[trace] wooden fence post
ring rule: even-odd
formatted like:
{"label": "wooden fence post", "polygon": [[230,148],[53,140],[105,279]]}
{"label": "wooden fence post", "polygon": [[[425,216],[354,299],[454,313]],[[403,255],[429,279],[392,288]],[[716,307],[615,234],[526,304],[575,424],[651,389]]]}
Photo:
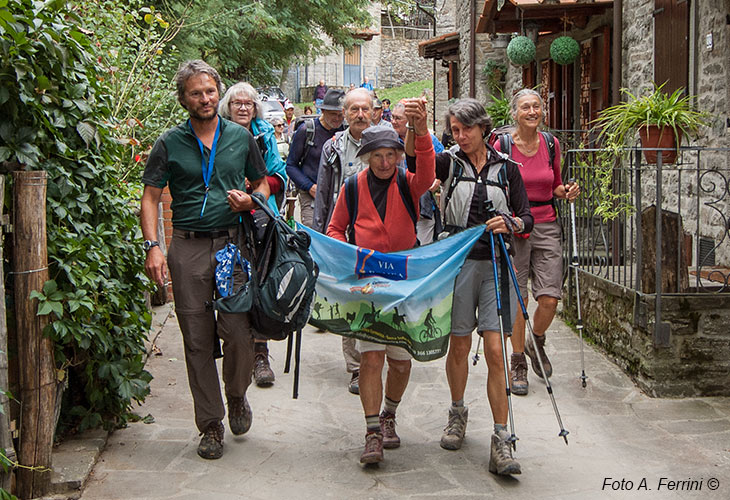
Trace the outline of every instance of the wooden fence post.
{"label": "wooden fence post", "polygon": [[19,367],[20,397],[21,403],[19,461],[22,466],[33,466],[35,470],[22,467],[18,469],[18,496],[23,499],[44,496],[49,489],[51,474],[51,455],[55,423],[54,416],[56,389],[56,379],[52,340],[43,335],[43,329],[49,322],[48,316],[37,316],[38,301],[29,299],[32,290],[42,290],[43,284],[48,280],[46,218],[46,189],[47,179],[45,171],[17,171],[12,173],[14,178],[14,218],[13,229],[14,251],[13,258],[14,290]]}
{"label": "wooden fence post", "polygon": [[[6,319],[5,298],[5,279],[3,266],[0,265],[0,389],[6,392],[9,388],[8,361],[7,353],[8,349],[8,335]],[[3,450],[8,460],[12,462],[17,460],[10,429],[10,410],[9,399],[4,392],[0,392],[0,404],[3,410],[0,414],[0,446]],[[5,175],[0,175],[0,263],[3,261],[3,229],[6,224],[3,214],[5,186]],[[6,473],[0,472],[0,487],[10,492],[11,476],[10,470]]]}

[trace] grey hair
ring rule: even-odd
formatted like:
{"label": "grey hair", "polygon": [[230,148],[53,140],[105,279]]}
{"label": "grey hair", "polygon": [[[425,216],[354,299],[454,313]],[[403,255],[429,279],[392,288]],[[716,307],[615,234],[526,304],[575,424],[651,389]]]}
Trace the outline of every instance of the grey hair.
{"label": "grey hair", "polygon": [[405,110],[405,104],[402,102],[400,101],[391,107],[391,112],[396,110],[397,109],[401,109]]}
{"label": "grey hair", "polygon": [[255,117],[262,119],[264,118],[263,104],[257,92],[252,85],[246,82],[238,82],[229,88],[220,102],[219,109],[220,114],[226,119],[230,119],[231,115],[229,107],[230,101],[242,95],[254,101],[255,107]]}
{"label": "grey hair", "polygon": [[510,111],[514,122],[517,112],[517,104],[519,100],[523,97],[528,96],[534,96],[539,99],[540,105],[543,111],[543,116],[545,116],[545,105],[544,101],[542,97],[538,92],[533,89],[528,88],[524,88],[514,94],[510,102]]}
{"label": "grey hair", "polygon": [[275,117],[271,119],[270,123],[275,126],[276,125],[280,124],[284,124],[284,120],[282,118],[278,117]]}
{"label": "grey hair", "polygon": [[483,105],[475,99],[471,98],[465,98],[457,101],[450,105],[445,116],[446,126],[448,133],[451,134],[451,118],[453,117],[466,127],[480,126],[485,125],[484,135],[488,134],[492,129],[492,122]]}
{"label": "grey hair", "polygon": [[369,90],[362,88],[356,88],[346,93],[343,102],[343,110],[347,110],[351,104],[352,100],[353,100],[358,96],[367,98],[367,99],[370,104],[371,111],[373,108],[373,100],[371,92]]}
{"label": "grey hair", "polygon": [[185,109],[184,99],[185,85],[188,79],[198,74],[204,73],[210,76],[216,83],[219,95],[223,95],[225,91],[225,87],[218,73],[212,66],[201,60],[189,60],[181,63],[175,76],[176,87],[178,100]]}

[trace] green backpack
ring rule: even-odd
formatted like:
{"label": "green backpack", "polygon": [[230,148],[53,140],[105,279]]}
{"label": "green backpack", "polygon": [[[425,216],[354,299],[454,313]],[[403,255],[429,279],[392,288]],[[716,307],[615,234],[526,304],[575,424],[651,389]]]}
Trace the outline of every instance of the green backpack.
{"label": "green backpack", "polygon": [[310,316],[318,273],[318,269],[309,252],[310,238],[308,234],[302,231],[296,231],[287,225],[283,219],[276,216],[259,196],[253,195],[252,199],[270,219],[260,243],[256,243],[254,236],[255,233],[250,215],[244,214],[243,221],[246,245],[252,258],[250,277],[249,282],[240,287],[231,294],[216,301],[216,310],[236,313],[249,312],[252,326],[255,330],[257,338],[264,340],[284,340],[293,332],[299,330],[305,326]]}

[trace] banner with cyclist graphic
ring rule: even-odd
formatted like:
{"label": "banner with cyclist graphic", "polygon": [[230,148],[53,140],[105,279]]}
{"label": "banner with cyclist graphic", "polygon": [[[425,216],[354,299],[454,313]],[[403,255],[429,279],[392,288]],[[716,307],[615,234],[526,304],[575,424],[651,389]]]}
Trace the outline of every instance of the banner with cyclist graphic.
{"label": "banner with cyclist graphic", "polygon": [[405,251],[386,254],[344,243],[298,225],[299,229],[306,230],[312,238],[311,253],[320,270],[316,288],[317,293],[309,323],[319,328],[338,334],[374,342],[398,345],[408,350],[416,360],[425,361],[436,359],[446,354],[451,321],[451,312],[454,282],[472,246],[483,233],[484,227],[475,227],[457,234],[442,241]]}

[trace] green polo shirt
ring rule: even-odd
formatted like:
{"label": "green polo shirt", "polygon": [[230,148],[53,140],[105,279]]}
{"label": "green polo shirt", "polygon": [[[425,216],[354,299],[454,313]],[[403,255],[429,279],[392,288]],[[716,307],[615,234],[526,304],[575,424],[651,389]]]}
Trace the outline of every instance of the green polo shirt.
{"label": "green polo shirt", "polygon": [[[221,126],[205,210],[201,218],[201,211],[205,194],[200,146],[187,121],[166,131],[155,143],[148,158],[142,178],[144,184],[160,188],[169,185],[172,201],[171,205],[173,226],[178,229],[200,231],[226,228],[238,224],[239,215],[231,210],[226,200],[228,190],[234,189],[245,190],[245,180],[254,181],[266,176],[266,166],[253,137],[244,127],[219,117]],[[210,153],[210,149],[204,146],[204,160],[207,168]]]}

